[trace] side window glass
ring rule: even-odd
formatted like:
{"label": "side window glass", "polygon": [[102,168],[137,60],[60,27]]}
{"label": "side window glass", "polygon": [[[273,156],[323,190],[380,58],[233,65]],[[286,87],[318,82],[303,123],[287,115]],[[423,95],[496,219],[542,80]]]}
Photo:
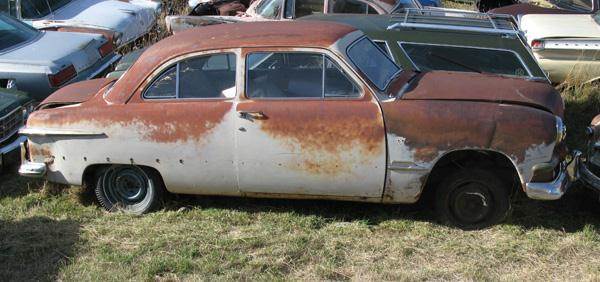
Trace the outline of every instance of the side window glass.
{"label": "side window glass", "polygon": [[450,46],[428,45],[409,43],[402,43],[401,45],[415,65],[422,71],[433,70],[461,71],[466,72],[484,72],[498,74],[517,76],[529,76],[528,71],[519,58],[513,52],[502,50],[484,49],[455,46]]}
{"label": "side window glass", "polygon": [[354,85],[335,63],[321,54],[311,53],[251,53],[247,59],[247,78],[246,95],[250,98],[311,98],[338,97],[356,97],[361,95]]}
{"label": "side window glass", "polygon": [[16,17],[16,1],[14,0],[0,0],[0,12],[3,12],[11,16]]}
{"label": "side window glass", "polygon": [[389,50],[385,41],[373,41],[384,53],[388,55],[388,57],[392,58],[392,56]]}
{"label": "side window glass", "polygon": [[170,98],[175,98],[177,85],[176,81],[177,71],[177,65],[174,65],[162,73],[151,85],[146,91],[144,95],[147,98],[159,99]]}
{"label": "side window glass", "polygon": [[179,98],[230,98],[235,96],[235,55],[231,54],[219,54],[214,55],[198,57],[185,60],[179,63]]}
{"label": "side window glass", "polygon": [[379,14],[373,7],[369,5],[368,7],[367,14]]}
{"label": "side window glass", "polygon": [[314,14],[322,14],[324,11],[324,0],[296,0],[295,3],[295,17],[298,18]]}
{"label": "side window glass", "polygon": [[331,0],[329,3],[329,11],[333,13],[359,14],[366,14],[368,6],[364,3],[356,0]]}
{"label": "side window glass", "polygon": [[146,91],[144,96],[151,99],[164,98],[177,98],[181,99],[190,98],[231,98],[235,96],[236,92],[235,84],[236,72],[236,58],[234,54],[215,54],[190,58],[181,61],[161,74]]}
{"label": "side window glass", "polygon": [[328,58],[325,58],[324,93],[325,97],[360,97],[360,92],[358,89],[348,76],[340,69],[340,67]]}

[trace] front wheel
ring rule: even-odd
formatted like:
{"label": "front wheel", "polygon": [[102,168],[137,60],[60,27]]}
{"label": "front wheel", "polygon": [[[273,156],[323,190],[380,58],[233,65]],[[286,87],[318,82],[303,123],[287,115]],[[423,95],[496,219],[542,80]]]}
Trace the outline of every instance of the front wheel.
{"label": "front wheel", "polygon": [[445,180],[440,183],[436,192],[435,209],[441,221],[446,224],[469,230],[485,228],[498,223],[505,219],[510,210],[510,190],[502,180],[492,173],[484,170],[476,169],[463,169],[448,176]]}
{"label": "front wheel", "polygon": [[100,171],[97,175],[95,193],[100,205],[108,211],[114,211],[121,210],[129,213],[138,214],[146,213],[156,208],[159,204],[162,193],[162,184],[159,178],[150,170],[132,165],[112,165]]}

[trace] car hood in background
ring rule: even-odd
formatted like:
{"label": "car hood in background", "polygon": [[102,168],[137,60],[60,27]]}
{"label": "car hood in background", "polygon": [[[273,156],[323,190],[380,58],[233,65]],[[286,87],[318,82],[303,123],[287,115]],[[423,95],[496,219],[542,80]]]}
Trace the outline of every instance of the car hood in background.
{"label": "car hood in background", "polygon": [[156,20],[156,11],[152,8],[140,6],[125,1],[85,0],[76,0],[69,4],[54,12],[54,14],[42,19],[31,22],[33,26],[39,29],[64,26],[73,26],[108,29],[122,34],[119,46],[126,44],[138,38],[148,32]]}
{"label": "car hood in background", "polygon": [[21,71],[28,71],[22,66],[39,66],[43,71],[55,73],[61,70],[72,63],[77,72],[88,68],[101,58],[98,49],[100,45],[100,40],[104,40],[101,35],[63,32],[54,32],[48,31],[42,33],[40,37],[33,41],[18,48],[0,55],[0,65],[5,69],[11,69]]}
{"label": "car hood in background", "polygon": [[26,93],[19,91],[7,89],[0,88],[0,118],[11,112],[16,109],[32,100]]}
{"label": "car hood in background", "polygon": [[526,15],[521,18],[520,24],[520,28],[526,35],[528,43],[531,44],[531,41],[538,39],[549,38],[600,38],[600,25],[597,24],[591,15]]}
{"label": "car hood in background", "polygon": [[165,20],[168,31],[174,34],[184,30],[196,27],[228,23],[248,22],[263,21],[269,21],[261,17],[253,16],[167,16]]}

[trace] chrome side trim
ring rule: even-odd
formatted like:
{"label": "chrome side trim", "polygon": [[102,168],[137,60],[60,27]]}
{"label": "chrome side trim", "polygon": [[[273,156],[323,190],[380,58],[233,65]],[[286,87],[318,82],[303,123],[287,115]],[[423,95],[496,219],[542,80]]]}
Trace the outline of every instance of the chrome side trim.
{"label": "chrome side trim", "polygon": [[426,171],[430,169],[413,162],[406,162],[392,161],[392,163],[388,165],[388,169],[394,171]]}
{"label": "chrome side trim", "polygon": [[102,132],[98,132],[78,130],[63,130],[59,129],[39,128],[32,128],[26,127],[28,128],[22,128],[19,133],[26,136],[89,136],[106,137],[107,135]]}

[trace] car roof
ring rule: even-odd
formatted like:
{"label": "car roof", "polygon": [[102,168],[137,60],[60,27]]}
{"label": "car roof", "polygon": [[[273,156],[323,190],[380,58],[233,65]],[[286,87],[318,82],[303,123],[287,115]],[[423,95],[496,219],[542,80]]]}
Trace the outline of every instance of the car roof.
{"label": "car roof", "polygon": [[357,31],[355,27],[338,23],[318,21],[296,21],[278,22],[261,22],[224,24],[194,28],[181,32],[162,40],[150,47],[144,52],[133,66],[122,77],[115,85],[109,98],[110,102],[124,102],[129,99],[132,90],[142,84],[147,77],[151,73],[159,66],[175,58],[186,54],[210,50],[227,49],[246,47],[293,47],[316,48],[328,48],[342,38],[350,33]]}

